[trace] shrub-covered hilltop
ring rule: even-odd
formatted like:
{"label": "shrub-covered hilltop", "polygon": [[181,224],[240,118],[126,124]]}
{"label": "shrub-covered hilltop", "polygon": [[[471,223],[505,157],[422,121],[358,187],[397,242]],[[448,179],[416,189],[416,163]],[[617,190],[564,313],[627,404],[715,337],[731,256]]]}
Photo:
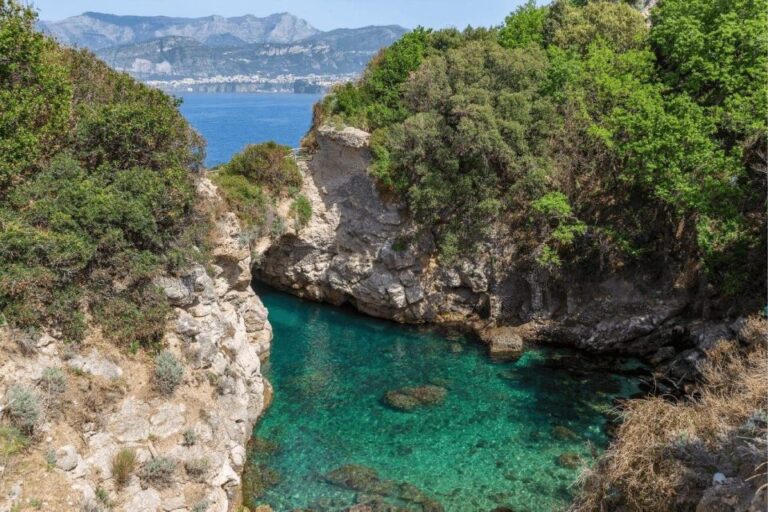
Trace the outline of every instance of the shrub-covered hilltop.
{"label": "shrub-covered hilltop", "polygon": [[473,253],[476,243],[493,231],[498,236],[510,235],[530,253],[531,263],[555,272],[613,270],[640,264],[665,265],[728,296],[764,291],[766,232],[765,173],[768,66],[768,1],[663,0],[651,11],[650,22],[630,2],[559,0],[539,8],[531,1],[509,16],[501,28],[433,31],[417,29],[383,52],[371,64],[360,82],[336,89],[316,110],[316,123],[343,122],[372,132],[373,169],[382,187],[405,200],[413,217],[436,236],[443,260]]}
{"label": "shrub-covered hilltop", "polygon": [[86,52],[62,48],[34,30],[35,13],[10,0],[0,0],[0,321],[18,329],[54,329],[65,341],[78,342],[84,337],[87,316],[91,316],[106,337],[124,344],[150,344],[161,337],[169,307],[151,280],[161,273],[179,268],[196,256],[192,246],[200,244],[205,223],[195,222],[194,170],[201,168],[205,144],[180,115],[177,101],[110,69]]}

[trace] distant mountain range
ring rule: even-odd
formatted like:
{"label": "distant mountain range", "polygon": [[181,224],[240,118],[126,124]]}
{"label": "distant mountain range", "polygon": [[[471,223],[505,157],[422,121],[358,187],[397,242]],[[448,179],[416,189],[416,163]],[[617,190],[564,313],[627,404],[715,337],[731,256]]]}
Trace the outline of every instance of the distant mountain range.
{"label": "distant mountain range", "polygon": [[248,15],[230,18],[215,16],[196,18],[126,16],[88,12],[57,22],[39,21],[39,29],[67,45],[89,48],[112,67],[128,72],[141,80],[166,81],[185,79],[203,80],[218,76],[230,77],[238,75],[263,77],[268,80],[282,75],[331,77],[360,73],[375,54],[401,37],[408,30],[399,26],[375,26],[353,29],[339,29],[325,32],[317,29],[304,20],[287,13],[276,14],[263,18]]}

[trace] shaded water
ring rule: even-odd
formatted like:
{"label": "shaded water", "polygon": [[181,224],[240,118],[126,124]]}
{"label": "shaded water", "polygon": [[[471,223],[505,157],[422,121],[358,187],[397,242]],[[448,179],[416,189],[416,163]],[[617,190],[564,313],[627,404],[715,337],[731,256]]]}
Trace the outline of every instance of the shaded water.
{"label": "shaded water", "polygon": [[[573,357],[573,353],[544,349],[529,351],[517,362],[495,363],[488,359],[479,345],[457,336],[452,337],[367,318],[349,311],[307,302],[270,290],[258,290],[268,308],[275,335],[272,356],[265,372],[275,387],[275,401],[253,432],[260,446],[273,442],[277,451],[251,451],[248,462],[261,468],[251,474],[279,474],[279,483],[251,503],[271,505],[277,512],[297,509],[342,510],[356,501],[358,493],[329,483],[324,475],[341,466],[354,463],[375,470],[382,481],[406,482],[419,488],[449,512],[486,511],[505,506],[518,511],[552,511],[567,505],[578,470],[558,464],[560,455],[576,453],[585,461],[607,444],[604,413],[615,397],[633,394],[637,383],[615,375],[576,371],[558,363]],[[407,412],[395,410],[382,403],[385,391],[433,383],[448,389],[444,403]],[[397,503],[417,512],[423,508],[410,502]]]}

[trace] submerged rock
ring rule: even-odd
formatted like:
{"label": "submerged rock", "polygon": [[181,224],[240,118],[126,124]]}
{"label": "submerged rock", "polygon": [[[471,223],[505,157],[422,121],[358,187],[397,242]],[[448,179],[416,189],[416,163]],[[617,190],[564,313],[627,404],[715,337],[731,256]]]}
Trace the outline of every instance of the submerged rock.
{"label": "submerged rock", "polygon": [[567,427],[561,425],[557,425],[552,429],[552,433],[553,437],[559,440],[566,441],[574,441],[579,439],[578,435]]}
{"label": "submerged rock", "polygon": [[411,411],[417,408],[437,405],[443,402],[447,394],[447,390],[443,387],[429,384],[417,387],[409,387],[387,392],[384,396],[384,402],[392,408],[403,411]]}
{"label": "submerged rock", "polygon": [[[399,482],[392,480],[382,479],[374,468],[356,464],[349,464],[338,468],[325,475],[326,481],[333,485],[363,493],[379,496],[394,498],[401,501],[420,505],[424,512],[443,512],[443,507],[417,487],[406,482]],[[398,510],[396,509],[382,509],[386,510]]]}
{"label": "submerged rock", "polygon": [[558,457],[557,462],[560,466],[565,468],[572,469],[576,469],[580,466],[581,462],[581,458],[577,453],[571,452],[565,452]]}
{"label": "submerged rock", "polygon": [[499,327],[484,330],[480,332],[480,336],[483,341],[489,345],[489,351],[491,356],[495,359],[517,359],[522,355],[523,349],[523,340],[521,336],[515,332],[514,328],[506,327]]}

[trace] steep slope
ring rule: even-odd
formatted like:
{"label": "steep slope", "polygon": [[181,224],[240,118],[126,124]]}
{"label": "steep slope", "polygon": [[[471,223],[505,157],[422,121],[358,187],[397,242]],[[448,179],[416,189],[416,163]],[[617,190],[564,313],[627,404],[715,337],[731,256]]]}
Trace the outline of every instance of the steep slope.
{"label": "steep slope", "polygon": [[87,52],[63,48],[34,30],[35,14],[17,2],[0,0],[0,100],[4,114],[0,120],[0,489],[0,509],[156,511],[163,510],[235,511],[240,500],[241,480],[251,428],[270,400],[271,389],[261,373],[261,360],[267,357],[272,335],[267,312],[251,288],[251,256],[235,214],[227,211],[214,185],[200,174],[205,145],[180,114],[175,100],[107,67]]}

